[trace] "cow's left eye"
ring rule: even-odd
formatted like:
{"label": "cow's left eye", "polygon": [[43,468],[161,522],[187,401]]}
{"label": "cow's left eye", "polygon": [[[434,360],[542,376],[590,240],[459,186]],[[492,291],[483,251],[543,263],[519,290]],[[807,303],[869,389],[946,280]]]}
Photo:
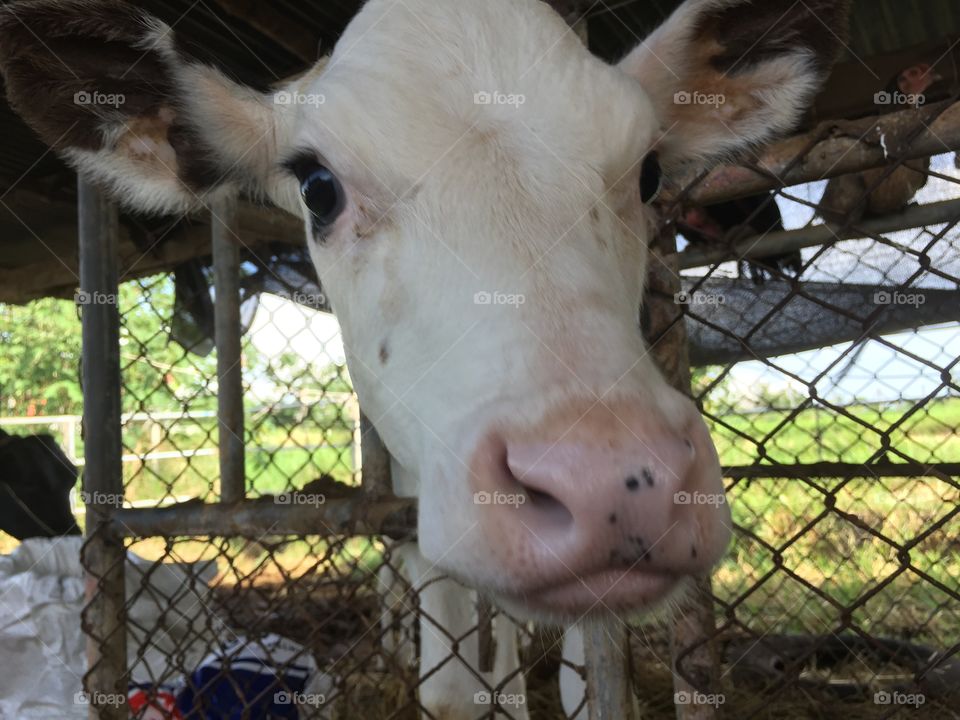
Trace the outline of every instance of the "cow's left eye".
{"label": "cow's left eye", "polygon": [[647,204],[654,202],[660,194],[662,187],[662,170],[659,161],[658,156],[656,152],[650,152],[643,160],[640,179],[641,201]]}
{"label": "cow's left eye", "polygon": [[322,165],[317,164],[301,176],[301,195],[304,203],[319,224],[323,226],[328,226],[333,224],[343,210],[345,199],[343,187],[330,170]]}

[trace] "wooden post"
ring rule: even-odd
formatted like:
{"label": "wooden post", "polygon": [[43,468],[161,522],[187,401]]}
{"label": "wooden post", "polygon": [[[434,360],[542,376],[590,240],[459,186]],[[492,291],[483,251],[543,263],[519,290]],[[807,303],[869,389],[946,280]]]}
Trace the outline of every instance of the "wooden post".
{"label": "wooden post", "polygon": [[[656,240],[650,260],[649,288],[644,308],[645,328],[648,339],[653,339],[652,353],[670,384],[682,392],[689,393],[691,382],[688,347],[682,307],[674,299],[681,289],[675,234],[663,231]],[[719,692],[719,664],[712,641],[715,629],[710,583],[709,579],[698,582],[691,606],[675,618],[671,634],[671,651],[675,698],[692,698],[693,693],[714,694]],[[716,705],[701,705],[685,701],[676,703],[677,720],[713,720],[718,717]],[[693,678],[695,685],[688,682],[686,677]]]}
{"label": "wooden post", "polygon": [[372,498],[387,497],[393,494],[391,474],[391,461],[389,453],[373,425],[361,410],[360,417],[362,472],[362,486],[365,492]]}
{"label": "wooden post", "polygon": [[757,257],[762,258],[812,247],[827,245],[842,239],[858,239],[873,236],[879,236],[910,229],[956,222],[960,217],[960,200],[952,199],[924,205],[911,206],[901,212],[891,216],[858,221],[845,228],[832,224],[809,226],[797,230],[769,232],[761,236],[751,236],[728,247],[707,248],[691,247],[680,254],[680,269],[690,269],[745,258]]}
{"label": "wooden post", "polygon": [[87,638],[88,671],[84,679],[91,720],[126,720],[129,716],[126,699],[128,687],[126,660],[125,549],[122,540],[109,531],[111,515],[123,504],[120,378],[117,250],[118,246],[118,211],[97,188],[81,180],[78,185],[80,291],[76,298],[82,314],[82,369],[86,463],[83,476],[84,497],[86,504],[86,537],[81,555],[85,575],[87,603],[82,613],[82,626]]}
{"label": "wooden post", "polygon": [[326,502],[318,506],[277,504],[269,498],[248,501],[235,506],[194,501],[163,507],[122,509],[114,516],[113,529],[118,536],[175,538],[191,535],[218,537],[236,536],[254,538],[267,534],[278,536],[289,535],[321,535],[332,538],[342,536],[379,535],[395,539],[408,539],[416,529],[417,511],[416,500],[391,498],[373,502],[360,488],[338,489],[344,497],[327,497]]}
{"label": "wooden post", "polygon": [[215,293],[215,336],[217,349],[219,454],[221,501],[230,504],[241,502],[245,496],[244,413],[243,403],[241,330],[240,307],[240,260],[237,242],[238,200],[232,197],[215,202],[212,207],[212,235]]}
{"label": "wooden post", "polygon": [[589,720],[631,720],[637,718],[638,714],[631,688],[629,673],[629,633],[625,624],[617,618],[610,617],[581,621],[581,628],[583,636],[589,715]]}

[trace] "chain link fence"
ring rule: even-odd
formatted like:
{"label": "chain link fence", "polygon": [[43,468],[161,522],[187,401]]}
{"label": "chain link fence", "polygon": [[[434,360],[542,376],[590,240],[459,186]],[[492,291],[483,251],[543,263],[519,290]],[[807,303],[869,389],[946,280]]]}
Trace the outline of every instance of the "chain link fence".
{"label": "chain link fence", "polygon": [[[680,301],[695,365],[692,392],[707,419],[726,474],[736,530],[733,552],[712,576],[721,697],[732,717],[955,717],[960,587],[960,555],[957,547],[960,394],[955,372],[960,356],[960,203],[960,161],[931,127],[950,115],[953,102],[867,121],[864,134],[847,147],[830,146],[845,124],[830,122],[796,143],[785,143],[747,165],[770,191],[744,197],[742,187],[728,186],[730,201],[692,213],[688,199],[709,183],[692,182],[668,211],[687,241]],[[849,150],[889,141],[894,150],[871,170],[826,181]],[[638,643],[646,667],[659,668],[665,690],[670,688],[666,642]],[[720,227],[706,253],[700,231],[711,221]],[[917,146],[924,136],[943,151],[928,159]],[[666,718],[678,700],[664,692],[659,706]],[[799,168],[813,183],[782,182]],[[694,267],[706,255],[719,262]]]}
{"label": "chain link fence", "polygon": [[[630,628],[629,672],[644,718],[665,718],[707,705],[735,718],[956,717],[960,669],[960,384],[960,166],[942,128],[959,133],[956,98],[936,108],[899,112],[896,152],[886,162],[860,158],[859,188],[843,211],[821,206],[835,168],[845,162],[830,125],[747,164],[749,182],[731,182],[719,190],[701,177],[674,191],[664,204],[664,234],[680,233],[679,273],[655,288],[675,310],[674,320],[651,335],[683,328],[693,368],[691,392],[707,419],[727,476],[737,536],[730,554],[712,576],[713,628],[698,641],[716,650],[716,682],[701,693],[675,692],[673,665],[681,676],[690,648],[671,648],[669,623]],[[242,351],[246,504],[206,516],[200,504],[220,500],[217,366],[209,318],[190,304],[182,275],[159,275],[123,285],[119,297],[123,492],[112,504],[144,509],[176,506],[153,536],[139,525],[119,529],[130,555],[115,603],[126,612],[126,626],[112,626],[95,612],[85,615],[84,631],[107,647],[125,635],[132,717],[230,717],[418,718],[420,628],[443,633],[459,655],[476,648],[484,667],[497,652],[489,621],[447,633],[437,619],[421,625],[420,587],[411,587],[396,553],[411,536],[402,522],[380,535],[385,519],[357,524],[373,501],[361,489],[361,421],[335,324],[312,283],[245,299],[248,331]],[[560,701],[561,631],[516,622],[526,693],[513,695],[509,678],[487,683],[476,716],[585,717],[585,699],[566,716]],[[871,197],[892,180],[918,186],[901,207],[872,214]],[[243,531],[249,513],[279,518],[296,510],[314,529],[294,534],[281,520]],[[117,592],[117,566],[84,559],[98,581],[92,597]],[[107,540],[117,522],[94,527],[87,547]],[[271,263],[252,254],[241,262],[272,272]],[[806,161],[822,151],[827,168],[804,169]],[[338,520],[330,508],[341,504],[357,512]],[[176,711],[167,692],[189,699]],[[930,159],[923,149],[932,143],[943,145]]]}

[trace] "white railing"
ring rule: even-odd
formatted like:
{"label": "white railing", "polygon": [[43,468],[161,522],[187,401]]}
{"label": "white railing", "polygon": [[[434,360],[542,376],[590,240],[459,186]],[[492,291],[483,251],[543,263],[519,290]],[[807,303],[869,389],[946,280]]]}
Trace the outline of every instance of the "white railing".
{"label": "white railing", "polygon": [[[73,464],[81,468],[85,465],[85,458],[78,453],[82,415],[57,415],[51,416],[17,417],[0,417],[0,429],[31,427],[39,428],[38,432],[48,432],[59,436],[64,452]],[[147,412],[129,413],[121,415],[121,423],[125,428],[132,424],[141,423],[149,428],[151,447],[158,447],[163,439],[162,433],[172,425],[216,419],[216,410],[204,411],[174,412]],[[187,449],[123,454],[122,459],[123,464],[201,457],[218,457],[220,448],[214,446]],[[354,427],[352,443],[355,467],[359,467],[359,451],[360,429],[359,410],[355,394],[342,392],[330,392],[323,395],[322,400],[343,406]],[[341,449],[347,446],[326,443],[315,445],[303,445],[291,443],[273,447],[254,448],[259,451],[272,453],[299,450],[313,451],[326,447]],[[258,408],[247,412],[252,417],[281,410],[309,410],[311,406],[302,404],[288,404]]]}

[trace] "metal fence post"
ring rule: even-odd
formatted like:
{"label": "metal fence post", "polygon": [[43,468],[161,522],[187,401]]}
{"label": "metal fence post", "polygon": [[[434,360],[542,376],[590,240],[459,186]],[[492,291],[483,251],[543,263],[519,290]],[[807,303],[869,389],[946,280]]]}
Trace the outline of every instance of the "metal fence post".
{"label": "metal fence post", "polygon": [[217,354],[218,394],[218,437],[221,501],[225,503],[240,503],[245,497],[244,410],[243,403],[240,298],[240,253],[236,239],[238,235],[238,200],[233,196],[211,203],[211,217],[215,295],[215,335]]}
{"label": "metal fence post", "polygon": [[80,559],[86,572],[86,605],[82,614],[82,623],[87,639],[88,672],[84,677],[91,720],[126,720],[128,680],[126,663],[125,548],[122,540],[109,531],[110,515],[121,505],[123,497],[119,339],[118,276],[118,217],[116,208],[97,187],[80,180],[78,184],[78,206],[80,289],[76,299],[82,310],[83,361],[82,368],[86,466],[82,475],[86,506],[86,537]]}
{"label": "metal fence post", "polygon": [[[691,382],[688,345],[683,309],[674,300],[681,287],[675,232],[663,231],[656,240],[654,253],[650,259],[650,277],[645,307],[645,332],[652,342],[651,352],[671,385],[685,394],[690,392]],[[697,592],[689,607],[676,617],[671,628],[671,659],[675,693],[718,693],[719,665],[713,642],[715,629],[710,581],[706,579],[696,583]],[[718,716],[715,705],[677,704],[677,720],[712,720]]]}

